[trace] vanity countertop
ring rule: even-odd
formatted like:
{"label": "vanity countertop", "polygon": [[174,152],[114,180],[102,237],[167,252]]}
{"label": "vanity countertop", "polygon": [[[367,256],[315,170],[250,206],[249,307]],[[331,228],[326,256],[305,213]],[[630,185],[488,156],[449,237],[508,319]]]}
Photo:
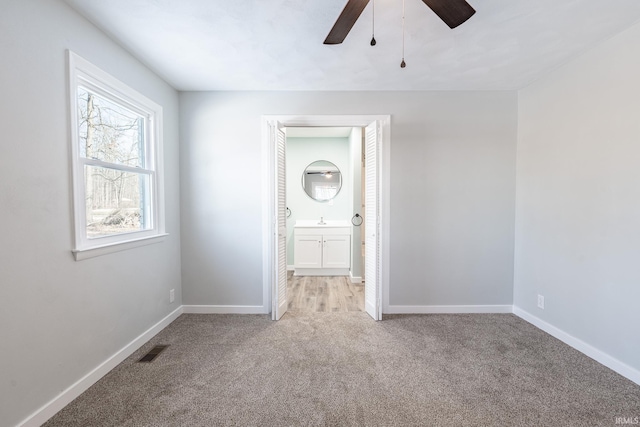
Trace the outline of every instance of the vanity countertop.
{"label": "vanity countertop", "polygon": [[325,220],[323,225],[319,224],[320,220],[297,220],[294,227],[315,228],[342,227],[352,227],[350,221],[344,220]]}

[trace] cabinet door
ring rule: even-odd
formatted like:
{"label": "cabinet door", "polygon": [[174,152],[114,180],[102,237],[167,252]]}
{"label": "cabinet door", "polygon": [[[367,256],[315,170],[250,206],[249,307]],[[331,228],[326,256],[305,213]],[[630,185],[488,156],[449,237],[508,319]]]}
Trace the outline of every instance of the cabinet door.
{"label": "cabinet door", "polygon": [[350,268],[350,236],[346,235],[338,235],[336,236],[324,236],[323,241],[323,268]]}
{"label": "cabinet door", "polygon": [[299,235],[294,237],[294,262],[295,268],[322,268],[322,236],[318,235]]}

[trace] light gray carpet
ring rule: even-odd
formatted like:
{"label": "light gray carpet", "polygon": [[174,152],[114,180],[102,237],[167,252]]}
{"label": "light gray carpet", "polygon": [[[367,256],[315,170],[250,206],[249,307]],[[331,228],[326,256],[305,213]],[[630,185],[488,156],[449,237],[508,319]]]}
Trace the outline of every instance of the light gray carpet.
{"label": "light gray carpet", "polygon": [[[353,426],[615,426],[615,417],[640,417],[640,387],[511,314],[435,315],[388,315],[383,322],[374,322],[364,313],[288,314],[277,323],[262,315],[183,315],[44,425],[48,426]],[[135,362],[155,344],[171,345],[153,362],[145,364]]]}

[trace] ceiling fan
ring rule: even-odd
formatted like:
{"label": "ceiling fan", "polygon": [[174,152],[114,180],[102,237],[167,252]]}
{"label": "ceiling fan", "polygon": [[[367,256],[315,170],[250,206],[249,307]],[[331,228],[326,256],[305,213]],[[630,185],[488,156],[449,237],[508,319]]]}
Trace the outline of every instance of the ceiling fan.
{"label": "ceiling fan", "polygon": [[336,174],[340,173],[339,171],[335,170],[325,170],[323,171],[305,171],[305,174],[308,175],[312,175],[316,174],[318,175],[322,175],[329,178],[330,177],[334,174]]}
{"label": "ceiling fan", "polygon": [[[455,28],[470,18],[475,12],[472,6],[468,4],[465,0],[423,0],[424,3],[442,20],[451,28]],[[323,43],[329,45],[342,43],[370,0],[349,0]]]}

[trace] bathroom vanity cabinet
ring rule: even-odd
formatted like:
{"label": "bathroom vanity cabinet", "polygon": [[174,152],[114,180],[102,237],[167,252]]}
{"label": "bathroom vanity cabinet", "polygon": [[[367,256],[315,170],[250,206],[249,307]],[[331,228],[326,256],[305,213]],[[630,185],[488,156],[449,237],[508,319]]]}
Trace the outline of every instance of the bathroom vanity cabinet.
{"label": "bathroom vanity cabinet", "polygon": [[294,258],[295,276],[327,276],[348,275],[350,270],[351,240],[351,228],[347,221],[328,221],[323,225],[318,224],[318,221],[297,221],[294,230]]}

